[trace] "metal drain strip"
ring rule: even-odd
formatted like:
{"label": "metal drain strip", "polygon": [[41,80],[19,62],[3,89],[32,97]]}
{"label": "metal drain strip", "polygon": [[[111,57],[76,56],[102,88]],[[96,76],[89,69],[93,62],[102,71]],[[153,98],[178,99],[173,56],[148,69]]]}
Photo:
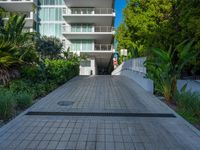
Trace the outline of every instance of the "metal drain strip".
{"label": "metal drain strip", "polygon": [[173,114],[169,113],[113,113],[91,112],[35,112],[31,111],[27,113],[26,114],[26,115],[37,116],[41,115],[42,116],[90,116],[107,117],[150,117],[155,118],[153,117],[158,118],[173,118],[177,117]]}

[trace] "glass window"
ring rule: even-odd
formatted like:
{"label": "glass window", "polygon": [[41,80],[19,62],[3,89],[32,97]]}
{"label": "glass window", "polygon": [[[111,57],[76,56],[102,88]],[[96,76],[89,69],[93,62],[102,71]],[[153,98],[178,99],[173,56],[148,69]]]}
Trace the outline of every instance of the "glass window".
{"label": "glass window", "polygon": [[71,32],[76,32],[76,25],[72,25],[71,28]]}
{"label": "glass window", "polygon": [[94,41],[93,43],[93,40],[71,40],[72,47],[71,45],[72,52],[73,51],[92,51]]}
{"label": "glass window", "polygon": [[89,60],[84,60],[86,61],[81,61],[80,63],[81,67],[91,67],[91,61]]}
{"label": "glass window", "polygon": [[40,5],[63,5],[64,4],[64,0],[39,0],[38,3]]}
{"label": "glass window", "polygon": [[41,34],[42,35],[51,36],[55,36],[59,38],[62,38],[62,30],[61,32],[62,28],[62,24],[58,23],[57,24],[51,23],[43,23],[38,25],[38,29]]}
{"label": "glass window", "polygon": [[71,24],[71,32],[92,32],[92,30],[93,26],[90,24]]}
{"label": "glass window", "polygon": [[39,11],[39,20],[42,21],[61,21],[63,20],[62,15],[62,8],[41,8]]}
{"label": "glass window", "polygon": [[81,32],[81,24],[77,24],[76,27],[76,32]]}
{"label": "glass window", "polygon": [[82,43],[82,50],[85,51],[92,51],[93,41],[91,40],[83,40]]}
{"label": "glass window", "polygon": [[72,51],[81,51],[81,40],[75,40],[71,41],[72,43],[72,48],[71,46]]}
{"label": "glass window", "polygon": [[81,14],[81,9],[79,8],[72,8],[71,11],[72,14]]}

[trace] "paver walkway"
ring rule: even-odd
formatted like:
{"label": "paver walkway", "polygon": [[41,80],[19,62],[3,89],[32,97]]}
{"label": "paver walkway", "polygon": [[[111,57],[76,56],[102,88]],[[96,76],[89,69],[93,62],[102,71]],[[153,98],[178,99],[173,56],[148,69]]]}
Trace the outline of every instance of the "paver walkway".
{"label": "paver walkway", "polygon": [[[73,79],[44,98],[18,117],[0,129],[0,150],[21,150],[28,149],[32,150],[53,149],[78,150],[164,150],[200,150],[200,132],[193,127],[156,98],[152,95],[146,92],[134,82],[125,77],[115,76],[81,76]],[[139,114],[137,113],[146,114],[173,114],[177,117],[133,117],[94,116],[65,116],[65,115],[72,112],[77,113],[116,113],[125,114],[130,113]],[[68,106],[59,106],[57,103],[61,101],[71,101],[75,104]],[[44,113],[48,112],[53,115],[26,115],[27,112],[38,113]],[[61,113],[62,111],[63,115],[56,115],[56,113]]]}

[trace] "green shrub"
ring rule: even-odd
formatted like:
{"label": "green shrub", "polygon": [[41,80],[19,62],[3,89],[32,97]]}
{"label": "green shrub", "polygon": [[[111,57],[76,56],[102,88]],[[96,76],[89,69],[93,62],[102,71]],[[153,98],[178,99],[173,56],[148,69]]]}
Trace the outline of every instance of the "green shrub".
{"label": "green shrub", "polygon": [[187,114],[187,116],[189,116],[188,114],[192,115],[189,117],[191,118],[193,117],[198,119],[199,121],[200,119],[200,94],[195,92],[187,91],[183,91],[179,93],[178,93],[176,97],[178,107],[178,111],[182,113],[180,114]]}
{"label": "green shrub", "polygon": [[34,88],[36,93],[36,97],[38,97],[45,96],[47,93],[46,89],[46,85],[45,84],[47,83],[44,82],[40,82],[42,83],[37,83],[33,85],[34,87],[32,88]]}
{"label": "green shrub", "polygon": [[45,84],[46,91],[48,92],[48,93],[52,91],[58,86],[54,81],[50,81],[50,82]]}
{"label": "green shrub", "polygon": [[17,93],[16,99],[17,103],[17,107],[21,109],[24,109],[30,106],[31,106],[33,99],[32,95],[28,94],[30,93],[24,92],[19,92],[21,93]]}
{"label": "green shrub", "polygon": [[60,84],[64,83],[73,77],[77,75],[78,75],[79,72],[76,70],[79,70],[79,66],[78,62],[74,61],[68,61],[60,59],[58,60],[50,60],[46,59],[45,61],[46,69],[46,76],[48,80],[54,81],[58,84]]}
{"label": "green shrub", "polygon": [[31,85],[31,79],[30,81],[21,79],[17,80],[13,80],[13,81],[9,83],[9,89],[15,93],[18,93],[22,91],[30,93],[32,92]]}
{"label": "green shrub", "polygon": [[13,93],[5,89],[1,88],[0,91],[0,120],[7,120],[13,115],[14,111],[15,103]]}
{"label": "green shrub", "polygon": [[42,81],[46,80],[45,69],[45,65],[42,61],[41,63],[37,65],[33,64],[35,65],[30,65],[24,66],[21,70],[21,74],[22,78],[26,79],[27,80],[31,80],[33,83],[33,81],[35,82]]}

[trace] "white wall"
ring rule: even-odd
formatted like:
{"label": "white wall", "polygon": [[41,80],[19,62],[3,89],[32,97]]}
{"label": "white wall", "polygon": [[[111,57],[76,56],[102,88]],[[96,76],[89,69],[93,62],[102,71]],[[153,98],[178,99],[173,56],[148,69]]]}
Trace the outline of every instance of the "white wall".
{"label": "white wall", "polygon": [[133,80],[134,81],[147,91],[151,93],[155,92],[154,91],[154,88],[153,81],[147,78],[145,78],[146,73],[146,69],[143,64],[146,59],[147,58],[139,58],[135,59],[132,59],[127,61],[123,63],[115,69],[112,73],[112,75],[120,75],[125,76]]}
{"label": "white wall", "polygon": [[190,90],[193,92],[200,92],[200,84],[199,80],[178,80],[177,83],[177,87],[179,91],[180,91],[182,87],[186,84],[187,84],[187,88],[185,89]]}
{"label": "white wall", "polygon": [[91,70],[93,74],[92,75],[96,75],[96,64],[95,59],[87,59],[91,62],[91,66],[89,67],[84,67],[80,65],[80,75],[91,75],[91,74]]}

